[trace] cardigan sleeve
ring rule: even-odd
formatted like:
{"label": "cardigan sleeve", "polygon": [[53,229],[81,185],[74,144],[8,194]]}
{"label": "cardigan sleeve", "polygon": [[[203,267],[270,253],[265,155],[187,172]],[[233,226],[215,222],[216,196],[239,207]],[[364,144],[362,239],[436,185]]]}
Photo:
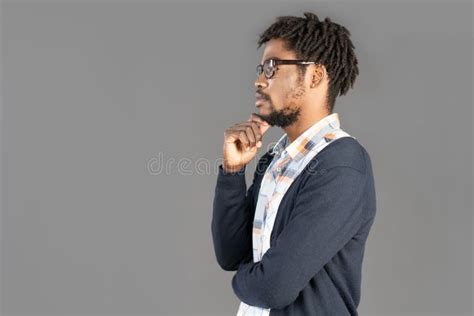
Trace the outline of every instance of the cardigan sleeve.
{"label": "cardigan sleeve", "polygon": [[236,271],[240,263],[252,261],[252,232],[253,214],[252,210],[254,209],[253,194],[256,174],[255,172],[252,184],[247,191],[246,189],[245,174],[245,166],[240,171],[232,172],[225,172],[221,164],[219,168],[213,203],[213,212],[211,226],[212,235],[215,255],[221,268],[227,271]]}
{"label": "cardigan sleeve", "polygon": [[241,263],[232,279],[232,287],[237,297],[246,304],[266,308],[282,308],[295,301],[299,293],[327,262],[355,235],[362,224],[364,187],[367,175],[354,168],[345,166],[336,166],[310,176],[297,193],[295,205],[288,223],[278,236],[273,246],[267,250],[259,262]]}

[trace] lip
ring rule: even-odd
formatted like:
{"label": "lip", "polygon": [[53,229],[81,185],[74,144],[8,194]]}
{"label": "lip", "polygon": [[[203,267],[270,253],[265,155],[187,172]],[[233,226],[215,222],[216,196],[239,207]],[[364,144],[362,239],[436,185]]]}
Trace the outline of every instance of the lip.
{"label": "lip", "polygon": [[256,98],[256,102],[255,103],[258,108],[262,103],[266,101],[259,93],[256,93],[255,98]]}
{"label": "lip", "polygon": [[255,103],[256,107],[259,107],[266,101],[262,98],[256,98],[256,102]]}

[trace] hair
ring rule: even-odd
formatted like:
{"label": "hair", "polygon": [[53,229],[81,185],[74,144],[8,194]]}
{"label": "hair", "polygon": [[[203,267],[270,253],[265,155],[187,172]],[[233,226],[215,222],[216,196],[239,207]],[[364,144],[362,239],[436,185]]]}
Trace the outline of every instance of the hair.
{"label": "hair", "polygon": [[[359,73],[358,66],[358,62],[354,50],[355,47],[350,39],[350,31],[343,26],[331,21],[327,16],[324,21],[320,21],[316,14],[309,12],[304,13],[305,18],[292,16],[283,16],[277,17],[275,22],[262,33],[259,36],[257,49],[270,40],[275,38],[284,40],[285,48],[295,52],[296,58],[320,63],[324,65],[327,71],[329,79],[327,98],[327,110],[332,114],[337,95],[344,95],[348,92],[349,88],[353,88],[356,77]],[[306,69],[305,65],[298,65],[301,76],[304,76]]]}

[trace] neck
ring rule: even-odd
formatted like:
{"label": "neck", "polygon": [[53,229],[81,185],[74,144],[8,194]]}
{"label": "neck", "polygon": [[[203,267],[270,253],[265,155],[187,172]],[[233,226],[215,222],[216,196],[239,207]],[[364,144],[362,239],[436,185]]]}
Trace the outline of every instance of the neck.
{"label": "neck", "polygon": [[294,123],[282,129],[287,133],[290,144],[303,133],[313,125],[328,115],[331,114],[326,111],[314,111],[311,113],[305,113],[305,111],[301,111],[301,114],[298,120]]}

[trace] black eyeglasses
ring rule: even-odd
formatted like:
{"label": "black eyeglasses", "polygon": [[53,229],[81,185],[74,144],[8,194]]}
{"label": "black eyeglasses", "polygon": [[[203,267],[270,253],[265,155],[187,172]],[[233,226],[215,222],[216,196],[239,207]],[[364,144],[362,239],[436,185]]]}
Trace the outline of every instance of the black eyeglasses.
{"label": "black eyeglasses", "polygon": [[262,64],[257,65],[256,69],[257,75],[258,77],[263,72],[266,79],[269,79],[273,77],[276,71],[276,66],[280,65],[297,64],[307,65],[308,64],[317,64],[317,62],[312,61],[296,60],[292,60],[272,59],[268,59]]}

